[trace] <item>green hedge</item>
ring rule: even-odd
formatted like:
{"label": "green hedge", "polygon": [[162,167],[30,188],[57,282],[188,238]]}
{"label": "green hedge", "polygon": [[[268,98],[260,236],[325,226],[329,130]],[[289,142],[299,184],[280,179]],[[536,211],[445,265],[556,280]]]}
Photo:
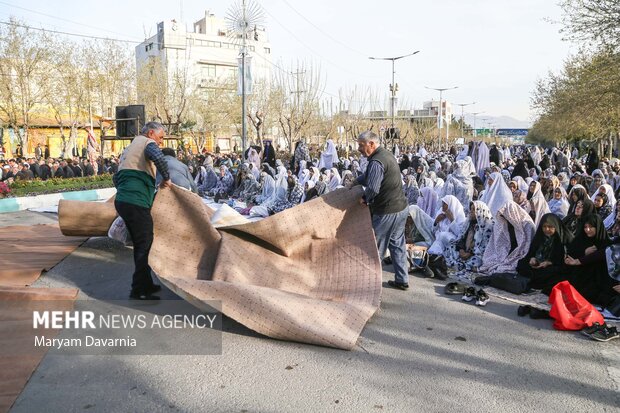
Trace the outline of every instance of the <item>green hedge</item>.
{"label": "green hedge", "polygon": [[70,178],[54,178],[43,181],[39,179],[28,181],[15,181],[10,186],[11,193],[7,194],[11,197],[32,196],[36,195],[75,191],[109,188],[114,186],[112,182],[112,176],[108,174],[100,175],[88,177]]}

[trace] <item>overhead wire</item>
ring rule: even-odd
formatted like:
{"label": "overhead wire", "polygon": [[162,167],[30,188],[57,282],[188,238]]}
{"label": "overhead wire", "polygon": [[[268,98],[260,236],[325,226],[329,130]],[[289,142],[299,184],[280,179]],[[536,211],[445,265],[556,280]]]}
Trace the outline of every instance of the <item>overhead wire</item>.
{"label": "overhead wire", "polygon": [[352,51],[365,57],[368,57],[367,54],[360,51],[351,47],[344,43],[340,40],[326,32],[318,26],[311,21],[305,16],[294,8],[287,0],[282,0],[289,8],[304,20],[328,38],[333,41]]}
{"label": "overhead wire", "polygon": [[337,64],[326,58],[303,41],[292,31],[290,30],[277,19],[276,17],[263,7],[266,13],[281,27],[287,32],[296,40],[302,45],[314,54],[318,58],[348,74],[361,77],[374,78],[380,77],[376,76],[365,75],[357,73],[352,72],[345,68]]}
{"label": "overhead wire", "polygon": [[118,35],[122,35],[121,33],[115,32],[104,28],[98,27],[88,24],[78,22],[61,17],[56,16],[34,10],[13,4],[2,1],[0,3],[13,8],[20,9],[32,13],[47,17],[58,20],[89,28],[107,32]]}

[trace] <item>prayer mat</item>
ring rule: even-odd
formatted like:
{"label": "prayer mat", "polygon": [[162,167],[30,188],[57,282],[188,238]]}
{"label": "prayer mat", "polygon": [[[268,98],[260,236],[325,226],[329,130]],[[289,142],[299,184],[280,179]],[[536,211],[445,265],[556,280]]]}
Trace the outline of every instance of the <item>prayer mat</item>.
{"label": "prayer mat", "polygon": [[87,238],[68,238],[63,236],[57,224],[46,224],[44,225],[22,226],[11,226],[0,228],[0,238],[3,242],[3,246],[0,250],[0,286],[28,286],[38,279],[42,271],[51,269],[84,242]]}
{"label": "prayer mat", "polygon": [[[46,288],[8,287],[0,286],[0,347],[3,351],[0,355],[0,413],[8,412],[11,407],[27,383],[30,377],[46,353],[46,349],[26,355],[21,349],[32,347],[32,313],[27,310],[29,303],[36,303],[36,301],[53,301],[62,300],[63,305],[71,305],[77,296],[79,290],[70,288]],[[51,338],[56,334],[50,331],[47,335]]]}

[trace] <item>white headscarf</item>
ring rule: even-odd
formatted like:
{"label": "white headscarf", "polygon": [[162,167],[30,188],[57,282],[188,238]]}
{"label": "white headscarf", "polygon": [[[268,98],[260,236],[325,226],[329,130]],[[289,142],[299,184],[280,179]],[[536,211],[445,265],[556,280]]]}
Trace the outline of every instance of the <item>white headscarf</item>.
{"label": "white headscarf", "polygon": [[461,152],[457,155],[456,160],[457,161],[464,160],[468,155],[469,150],[469,146],[467,145],[463,145]]}
{"label": "white headscarf", "polygon": [[486,204],[487,204],[493,215],[508,202],[513,200],[512,193],[506,184],[500,172],[494,172],[487,178],[493,180],[492,184],[485,190],[483,195],[480,200]]}
{"label": "white headscarf", "polygon": [[333,142],[331,139],[328,139],[326,143],[326,148],[321,154],[321,155],[318,167],[320,169],[325,168],[329,169],[333,167],[333,164],[339,162],[337,151]]}
{"label": "white headscarf", "polygon": [[435,218],[438,208],[438,197],[432,188],[425,187],[420,189],[420,195],[418,199],[417,205],[428,215]]}
{"label": "white headscarf", "polygon": [[604,184],[599,187],[591,197],[591,199],[593,202],[596,196],[599,192],[601,187],[605,187],[605,193],[608,199],[608,203],[611,207],[613,211],[615,209],[616,201],[615,195],[611,185],[607,184]]}
{"label": "white headscarf", "polygon": [[443,213],[442,207],[444,202],[446,204],[453,217],[452,221],[445,219],[439,223],[438,231],[448,231],[452,229],[456,236],[461,225],[466,219],[463,207],[459,200],[455,196],[449,195],[445,195],[441,200],[441,207],[437,212],[435,218],[439,215]]}
{"label": "white headscarf", "polygon": [[[526,255],[528,251],[536,229],[532,220],[526,211],[514,202],[510,201],[501,208],[500,208],[495,216],[495,222],[491,238],[483,255],[482,264],[479,271],[489,274],[504,272],[515,272],[518,261]],[[508,222],[513,226],[517,244],[514,250],[511,251],[510,233],[508,229]]]}
{"label": "white headscarf", "polygon": [[329,181],[328,186],[330,191],[335,191],[333,190],[337,189],[341,182],[341,178],[339,173],[337,169],[335,168],[331,168],[331,177]]}
{"label": "white headscarf", "polygon": [[539,182],[535,182],[535,189],[532,196],[529,200],[528,205],[528,212],[534,212],[534,223],[536,228],[537,228],[543,215],[550,213],[549,207],[543,195],[542,196],[541,186]]}
{"label": "white headscarf", "polygon": [[490,166],[490,161],[489,150],[487,146],[484,142],[480,142],[478,149],[476,160],[476,171],[479,177],[484,177],[484,170]]}
{"label": "white headscarf", "polygon": [[308,169],[304,169],[300,171],[299,182],[302,187],[310,180],[310,172]]}
{"label": "white headscarf", "polygon": [[[311,180],[310,180],[306,182],[308,185],[308,191],[313,188],[315,187],[315,182],[314,182]],[[305,185],[302,197],[300,203],[302,203],[305,201],[307,192],[305,189]]]}
{"label": "white headscarf", "polygon": [[316,184],[319,181],[320,173],[319,169],[316,167],[311,167],[313,174],[311,178],[308,179],[312,181]]}

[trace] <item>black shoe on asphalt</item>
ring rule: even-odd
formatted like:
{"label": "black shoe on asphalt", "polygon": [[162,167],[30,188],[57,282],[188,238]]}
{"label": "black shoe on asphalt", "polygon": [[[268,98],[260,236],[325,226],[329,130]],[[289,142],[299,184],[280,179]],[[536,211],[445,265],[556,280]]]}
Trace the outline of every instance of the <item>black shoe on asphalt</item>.
{"label": "black shoe on asphalt", "polygon": [[530,311],[530,318],[533,319],[551,319],[551,317],[548,310],[543,310],[536,308],[532,307]]}
{"label": "black shoe on asphalt", "polygon": [[488,295],[483,289],[479,289],[476,294],[476,303],[474,303],[478,306],[486,306],[486,304],[490,301],[490,297]]}
{"label": "black shoe on asphalt", "polygon": [[581,333],[586,336],[590,337],[594,332],[600,329],[605,327],[606,326],[605,322],[602,326],[599,322],[594,322],[592,325],[581,330]]}
{"label": "black shoe on asphalt", "polygon": [[592,333],[590,336],[591,339],[602,342],[606,342],[611,340],[620,338],[620,334],[618,332],[616,327],[610,327],[605,324]]}
{"label": "black shoe on asphalt", "polygon": [[388,256],[383,259],[383,263],[386,265],[388,265],[392,264],[392,260],[391,257]]}
{"label": "black shoe on asphalt", "polygon": [[161,285],[157,284],[153,284],[149,289],[148,287],[148,293],[153,294],[161,291],[162,288]]}
{"label": "black shoe on asphalt", "polygon": [[523,317],[529,314],[530,314],[532,307],[529,305],[522,305],[518,307],[518,311],[517,313],[519,317]]}
{"label": "black shoe on asphalt", "polygon": [[429,266],[425,266],[422,270],[422,275],[426,278],[435,278],[436,274],[434,272]]}
{"label": "black shoe on asphalt", "polygon": [[466,288],[464,293],[462,297],[462,300],[467,302],[471,302],[472,300],[476,299],[477,295],[477,293],[474,287],[470,287]]}
{"label": "black shoe on asphalt", "polygon": [[142,292],[136,292],[132,291],[129,296],[129,298],[133,300],[148,301],[153,301],[160,300],[160,297],[156,296],[151,293],[147,292],[146,293]]}
{"label": "black shoe on asphalt", "polygon": [[390,287],[402,290],[407,290],[409,289],[409,285],[408,284],[398,283],[394,281],[390,280],[387,283]]}

